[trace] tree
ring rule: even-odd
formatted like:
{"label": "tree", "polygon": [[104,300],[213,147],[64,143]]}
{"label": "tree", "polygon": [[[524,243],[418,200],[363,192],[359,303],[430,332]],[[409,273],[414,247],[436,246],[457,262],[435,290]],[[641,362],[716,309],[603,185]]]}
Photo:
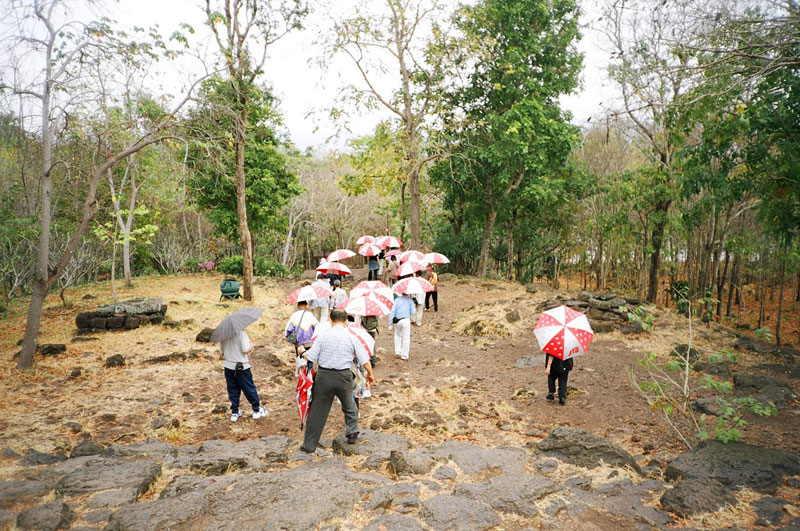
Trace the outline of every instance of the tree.
{"label": "tree", "polygon": [[538,0],[518,0],[514,2],[487,0],[471,8],[464,8],[459,19],[459,28],[463,33],[462,56],[456,59],[457,64],[467,65],[465,85],[454,88],[449,97],[452,112],[445,121],[456,125],[447,132],[453,143],[446,148],[454,155],[438,169],[439,180],[451,193],[464,196],[460,207],[473,202],[480,205],[475,213],[483,225],[477,274],[487,275],[490,249],[498,216],[505,216],[512,231],[516,226],[514,221],[524,205],[558,202],[568,174],[565,170],[572,147],[577,139],[577,130],[567,123],[567,115],[559,108],[558,97],[577,88],[581,57],[575,49],[578,33],[578,7],[572,0],[545,2]]}
{"label": "tree", "polygon": [[[53,283],[62,276],[87,230],[97,208],[96,196],[99,184],[114,165],[151,144],[161,141],[175,114],[189,98],[179,102],[171,113],[163,114],[140,135],[117,150],[104,152],[91,170],[77,226],[69,238],[64,250],[55,257],[51,256],[51,227],[53,220],[52,202],[54,173],[60,167],[71,167],[68,160],[53,158],[57,132],[70,126],[68,119],[70,112],[88,105],[87,76],[92,65],[101,63],[108,54],[123,53],[151,53],[152,47],[138,42],[122,42],[116,38],[107,20],[88,24],[64,18],[65,1],[57,0],[33,0],[32,4],[14,1],[9,14],[17,18],[20,33],[5,43],[13,65],[17,68],[11,79],[0,82],[0,91],[22,98],[24,108],[37,103],[40,109],[38,135],[41,146],[41,174],[39,178],[39,225],[37,266],[22,348],[17,367],[24,370],[31,367],[37,346],[43,303]],[[25,62],[27,69],[18,68]]]}
{"label": "tree", "polygon": [[[406,172],[405,178],[410,198],[410,248],[421,247],[420,202],[420,177],[425,167],[439,155],[430,146],[426,146],[425,123],[437,114],[441,95],[439,87],[449,63],[447,59],[452,50],[450,31],[440,25],[440,20],[446,20],[443,2],[436,0],[383,0],[378,7],[374,1],[361,0],[357,5],[355,15],[335,21],[333,41],[328,56],[342,54],[352,61],[363,83],[359,86],[353,85],[345,88],[349,101],[358,105],[367,104],[368,108],[384,108],[397,117],[402,125],[403,144]],[[393,70],[395,86],[391,89],[382,89],[380,83],[387,70]]]}
{"label": "tree", "polygon": [[[252,301],[253,253],[252,239],[247,216],[247,186],[245,168],[245,152],[248,135],[248,105],[257,77],[262,74],[267,55],[267,47],[293,29],[298,28],[300,19],[306,12],[298,0],[290,0],[275,7],[269,0],[206,0],[207,22],[215,37],[228,77],[227,81],[230,85],[230,107],[233,124],[232,146],[235,152],[235,190],[239,237],[242,249],[243,265],[243,298]],[[257,46],[261,49],[257,52],[253,49]]]}
{"label": "tree", "polygon": [[[234,94],[230,83],[219,78],[212,78],[204,83],[201,93],[202,103],[185,122],[192,140],[189,151],[189,164],[194,169],[190,182],[193,198],[208,216],[218,233],[234,241],[240,233],[239,199],[235,181],[229,177],[236,174],[237,152],[232,145],[234,124],[238,117],[231,112],[230,102]],[[273,98],[269,91],[251,85],[247,100],[246,115],[248,119],[246,141],[244,148],[243,172],[247,177],[245,192],[245,205],[248,230],[257,235],[266,230],[275,228],[282,216],[282,209],[292,197],[302,192],[296,176],[289,168],[274,130],[279,124],[273,105]]]}

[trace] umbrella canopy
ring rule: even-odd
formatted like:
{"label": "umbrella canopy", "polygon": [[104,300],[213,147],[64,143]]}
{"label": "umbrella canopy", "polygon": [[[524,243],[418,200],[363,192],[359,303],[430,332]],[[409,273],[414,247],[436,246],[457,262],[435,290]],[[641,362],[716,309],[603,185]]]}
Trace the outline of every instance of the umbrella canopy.
{"label": "umbrella canopy", "polygon": [[225,317],[211,335],[211,342],[217,343],[235,336],[258,319],[264,310],[263,308],[251,307],[245,307]]}
{"label": "umbrella canopy", "polygon": [[394,249],[394,250],[389,251],[384,254],[384,257],[388,258],[392,256],[395,256],[403,254],[401,253],[403,252],[398,249]]}
{"label": "umbrella canopy", "polygon": [[350,258],[357,254],[347,249],[339,249],[329,254],[326,258],[327,262],[334,262],[345,259]]}
{"label": "umbrella canopy", "polygon": [[411,260],[404,263],[398,268],[397,273],[398,277],[402,276],[411,275],[419,271],[426,269],[427,265],[426,263],[413,260]]}
{"label": "umbrella canopy", "polygon": [[351,297],[368,296],[377,298],[381,302],[391,308],[393,304],[393,294],[391,289],[382,282],[378,281],[363,281],[350,291]]}
{"label": "umbrella canopy", "polygon": [[429,264],[447,264],[451,262],[445,255],[435,252],[425,254],[422,260]]}
{"label": "umbrella canopy", "polygon": [[298,378],[296,390],[296,400],[298,408],[298,412],[300,417],[300,428],[303,429],[310,407],[312,393],[312,389],[315,375],[314,371],[306,367],[301,367],[298,371]]}
{"label": "umbrella canopy", "polygon": [[368,235],[364,235],[359,238],[358,239],[356,243],[360,245],[367,243],[374,243],[376,239],[375,237]]}
{"label": "umbrella canopy", "polygon": [[367,257],[375,256],[379,255],[383,248],[373,243],[365,243],[358,248],[358,254]]}
{"label": "umbrella canopy", "polygon": [[353,272],[345,265],[335,261],[333,262],[329,262],[322,264],[316,268],[316,271],[320,272],[324,274],[333,273],[341,275],[349,275]]}
{"label": "umbrella canopy", "polygon": [[336,307],[345,310],[348,314],[362,316],[384,316],[389,314],[393,303],[385,304],[386,299],[375,296],[357,296],[346,299]]}
{"label": "umbrella canopy", "polygon": [[402,262],[406,262],[412,260],[420,262],[424,261],[424,253],[416,250],[409,250],[404,252],[399,255],[399,260]]}
{"label": "umbrella canopy", "polygon": [[566,306],[562,305],[542,313],[535,326],[534,333],[542,351],[564,360],[586,353],[594,334],[585,315]]}
{"label": "umbrella canopy", "polygon": [[302,301],[309,301],[333,296],[332,290],[321,283],[315,283],[313,284],[299,288],[291,293],[286,300],[287,303],[296,303]]}
{"label": "umbrella canopy", "polygon": [[412,277],[401,280],[393,285],[392,290],[397,293],[406,294],[416,294],[434,291],[434,286],[424,279],[417,277]]}
{"label": "umbrella canopy", "polygon": [[402,241],[393,236],[387,235],[378,237],[374,243],[378,244],[383,248],[397,248],[402,247],[403,244]]}

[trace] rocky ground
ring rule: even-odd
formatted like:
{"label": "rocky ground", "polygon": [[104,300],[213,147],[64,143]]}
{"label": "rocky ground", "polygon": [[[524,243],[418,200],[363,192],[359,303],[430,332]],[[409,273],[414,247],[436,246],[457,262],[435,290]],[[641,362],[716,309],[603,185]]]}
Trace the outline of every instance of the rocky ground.
{"label": "rocky ground", "polygon": [[[260,280],[254,304],[268,309],[250,332],[258,347],[252,361],[256,383],[270,413],[267,418],[229,423],[224,384],[216,351],[195,336],[244,303],[217,303],[219,277],[142,278],[126,296],[163,296],[169,324],[73,337],[75,313],[91,310],[109,297],[102,285],[73,292],[80,301],[67,309],[48,306],[42,343],[67,344],[38,358],[35,373],[19,373],[12,368],[23,319],[21,305],[0,325],[1,389],[6,404],[0,416],[0,523],[21,528],[161,529],[234,528],[507,529],[542,528],[621,529],[676,527],[708,528],[798,525],[800,425],[795,392],[800,374],[792,349],[776,350],[714,324],[697,324],[691,340],[704,369],[733,384],[736,393],[779,401],[780,415],[768,418],[748,417],[744,445],[704,444],[690,453],[659,414],[650,409],[631,383],[630,370],[647,350],[665,358],[676,344],[688,342],[687,321],[664,308],[646,308],[654,317],[654,330],[623,335],[616,327],[598,336],[571,376],[567,407],[547,403],[542,361],[531,330],[540,306],[555,299],[580,301],[580,294],[466,278],[443,278],[439,313],[426,312],[422,326],[413,328],[410,362],[394,359],[390,334],[382,327],[374,397],[361,402],[363,435],[355,447],[340,443],[341,413],[332,412],[321,453],[310,458],[295,451],[301,436],[294,404],[290,349],[280,342],[280,329],[292,310],[281,301],[299,282]],[[739,353],[737,364],[707,364],[708,356],[725,348]]]}

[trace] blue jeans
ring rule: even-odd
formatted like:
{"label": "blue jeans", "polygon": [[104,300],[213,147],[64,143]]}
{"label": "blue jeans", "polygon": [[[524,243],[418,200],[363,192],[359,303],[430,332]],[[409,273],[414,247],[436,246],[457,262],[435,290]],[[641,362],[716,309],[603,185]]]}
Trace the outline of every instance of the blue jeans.
{"label": "blue jeans", "polygon": [[236,414],[239,410],[240,394],[243,393],[255,412],[259,411],[260,407],[260,402],[256,387],[253,380],[251,369],[247,369],[242,371],[237,375],[235,370],[224,368],[228,395],[231,405],[231,411]]}

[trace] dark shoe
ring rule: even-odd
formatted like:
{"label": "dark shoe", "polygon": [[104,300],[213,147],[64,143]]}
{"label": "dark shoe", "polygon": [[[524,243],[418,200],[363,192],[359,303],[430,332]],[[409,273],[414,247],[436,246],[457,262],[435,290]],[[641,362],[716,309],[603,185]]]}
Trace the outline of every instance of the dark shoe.
{"label": "dark shoe", "polygon": [[347,442],[347,444],[354,444],[357,442],[358,434],[359,433],[355,433],[346,436]]}
{"label": "dark shoe", "polygon": [[311,454],[315,452],[308,450],[302,446],[300,446],[299,449],[299,451],[307,454]]}
{"label": "dark shoe", "polygon": [[551,392],[551,394],[546,395],[546,400],[550,402],[553,402],[554,400],[554,396]]}
{"label": "dark shoe", "polygon": [[567,399],[559,397],[559,405],[564,406]]}

